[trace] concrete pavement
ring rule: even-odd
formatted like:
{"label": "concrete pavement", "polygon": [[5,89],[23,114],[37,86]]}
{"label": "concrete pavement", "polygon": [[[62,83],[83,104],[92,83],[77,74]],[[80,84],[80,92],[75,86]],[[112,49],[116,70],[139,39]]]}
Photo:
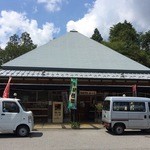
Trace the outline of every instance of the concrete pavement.
{"label": "concrete pavement", "polygon": [[141,131],[129,130],[131,131],[126,131],[124,135],[120,136],[117,136],[111,133],[107,132],[107,130],[103,128],[101,129],[85,129],[81,130],[65,129],[43,129],[37,130],[32,132],[29,137],[21,138],[13,134],[0,134],[0,150],[149,150],[150,148],[150,134],[146,133],[142,133]]}

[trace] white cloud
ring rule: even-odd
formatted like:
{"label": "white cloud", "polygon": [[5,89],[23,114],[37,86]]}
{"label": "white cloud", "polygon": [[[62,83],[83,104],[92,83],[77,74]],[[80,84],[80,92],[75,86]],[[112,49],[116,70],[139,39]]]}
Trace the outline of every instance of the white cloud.
{"label": "white cloud", "polygon": [[32,39],[34,44],[41,45],[45,44],[46,43],[50,40],[53,39],[53,35],[54,33],[58,33],[60,29],[55,27],[53,23],[45,22],[47,23],[43,24],[42,28],[39,28],[36,20],[30,20],[27,18],[25,13],[18,13],[14,11],[1,11],[0,18],[0,47],[4,48],[9,39],[9,37],[13,35],[13,34],[27,32],[30,34],[31,39]]}
{"label": "white cloud", "polygon": [[37,0],[38,3],[44,3],[47,10],[51,12],[59,11],[61,9],[61,5],[64,0]]}
{"label": "white cloud", "polygon": [[103,37],[107,40],[109,33],[110,26],[111,27],[119,22],[124,22],[122,21],[126,20],[132,23],[135,28],[139,31],[143,31],[150,30],[150,11],[149,7],[150,5],[150,1],[148,0],[122,0],[96,0],[93,4],[93,5],[83,17],[77,21],[71,20],[67,23],[67,31],[74,29],[85,35],[90,37],[93,33],[95,28],[98,28]]}

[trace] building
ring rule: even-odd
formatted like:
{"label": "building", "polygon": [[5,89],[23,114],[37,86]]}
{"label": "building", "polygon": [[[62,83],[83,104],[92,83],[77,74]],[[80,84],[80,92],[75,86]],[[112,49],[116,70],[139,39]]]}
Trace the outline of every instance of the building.
{"label": "building", "polygon": [[70,120],[70,113],[67,108],[68,98],[70,86],[70,78],[77,78],[78,80],[77,114],[79,121],[95,121],[97,117],[97,114],[95,110],[95,105],[102,102],[105,97],[109,95],[117,95],[119,96],[124,94],[128,96],[133,96],[133,85],[136,85],[136,91],[138,96],[150,97],[150,69],[128,58],[105,46],[75,31],[72,31],[59,38],[53,40],[48,43],[33,50],[17,58],[2,65],[2,70],[0,70],[0,94],[2,95],[5,86],[9,76],[12,76],[11,87],[11,98],[13,93],[17,93],[17,97],[21,99],[28,109],[33,111],[36,120],[52,122],[66,122]]}

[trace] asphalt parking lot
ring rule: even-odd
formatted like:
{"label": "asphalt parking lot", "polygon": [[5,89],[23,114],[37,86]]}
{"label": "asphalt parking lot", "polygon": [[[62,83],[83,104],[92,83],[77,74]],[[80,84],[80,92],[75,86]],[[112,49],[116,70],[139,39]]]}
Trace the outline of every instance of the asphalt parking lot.
{"label": "asphalt parking lot", "polygon": [[19,138],[12,134],[0,134],[0,149],[3,150],[56,150],[121,150],[149,150],[150,148],[150,134],[143,133],[139,131],[135,131],[131,130],[130,131],[126,131],[124,135],[120,136],[117,136],[107,132],[104,128],[100,128],[102,129],[43,129],[37,130],[32,132],[29,137],[23,138]]}

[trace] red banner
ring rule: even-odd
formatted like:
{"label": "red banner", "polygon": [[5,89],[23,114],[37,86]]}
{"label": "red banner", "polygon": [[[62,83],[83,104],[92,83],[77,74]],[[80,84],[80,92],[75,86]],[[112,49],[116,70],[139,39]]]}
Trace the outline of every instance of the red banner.
{"label": "red banner", "polygon": [[9,77],[8,83],[7,84],[4,90],[3,94],[3,98],[9,98],[10,86],[10,82],[12,78],[13,77]]}
{"label": "red banner", "polygon": [[136,85],[132,85],[132,90],[133,96],[137,96],[137,85],[135,84]]}

